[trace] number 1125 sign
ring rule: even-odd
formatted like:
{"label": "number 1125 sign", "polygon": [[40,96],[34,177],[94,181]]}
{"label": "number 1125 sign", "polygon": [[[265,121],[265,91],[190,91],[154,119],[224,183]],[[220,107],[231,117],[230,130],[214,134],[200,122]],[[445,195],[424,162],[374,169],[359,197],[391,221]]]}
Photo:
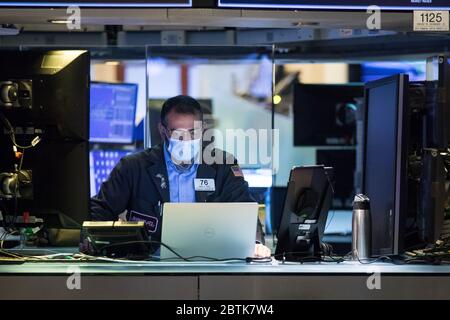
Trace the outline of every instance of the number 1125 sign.
{"label": "number 1125 sign", "polygon": [[414,31],[449,31],[449,11],[414,11],[413,21],[414,25]]}

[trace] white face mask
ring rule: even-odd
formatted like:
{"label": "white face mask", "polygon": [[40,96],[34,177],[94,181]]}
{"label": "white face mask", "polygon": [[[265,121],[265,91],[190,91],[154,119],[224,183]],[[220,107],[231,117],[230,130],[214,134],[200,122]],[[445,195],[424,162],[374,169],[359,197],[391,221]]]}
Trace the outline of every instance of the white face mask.
{"label": "white face mask", "polygon": [[178,164],[182,162],[187,163],[185,162],[191,163],[196,160],[198,155],[200,151],[200,139],[190,140],[184,140],[174,139],[170,138],[168,144],[167,149],[171,155],[172,161]]}

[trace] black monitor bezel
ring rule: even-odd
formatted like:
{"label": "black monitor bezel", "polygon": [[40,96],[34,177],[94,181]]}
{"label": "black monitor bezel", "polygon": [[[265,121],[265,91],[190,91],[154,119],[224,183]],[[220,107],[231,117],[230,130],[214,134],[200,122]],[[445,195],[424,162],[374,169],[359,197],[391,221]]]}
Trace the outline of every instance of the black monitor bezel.
{"label": "black monitor bezel", "polygon": [[[329,210],[333,196],[333,181],[332,183],[333,168],[320,165],[312,165],[308,166],[293,167],[290,172],[287,191],[283,204],[279,223],[279,227],[277,231],[277,243],[275,251],[275,257],[277,260],[300,261],[307,259],[320,260],[322,252],[320,247],[325,228]],[[289,207],[294,196],[294,188],[295,186],[294,176],[298,176],[301,171],[307,172],[311,178],[312,183],[314,175],[317,179],[317,172],[322,172],[326,180],[325,192],[320,195],[318,212],[316,212],[316,216],[304,220],[291,211]],[[291,242],[290,228],[292,224],[310,224],[311,240],[306,251],[299,252],[292,249],[298,246]]]}
{"label": "black monitor bezel", "polygon": [[[362,189],[365,194],[367,190],[366,184],[367,180],[366,173],[367,158],[368,116],[369,91],[388,84],[397,83],[397,99],[398,105],[396,126],[395,130],[397,134],[396,141],[396,153],[395,157],[396,161],[395,170],[396,174],[395,179],[395,202],[393,241],[390,248],[375,248],[372,240],[372,251],[374,255],[398,255],[403,253],[405,249],[404,244],[405,221],[407,214],[407,197],[408,193],[407,188],[408,152],[409,123],[408,118],[408,99],[409,77],[407,74],[398,74],[366,83],[364,90],[364,106],[365,104],[364,121],[363,156]],[[372,223],[372,230],[376,226]],[[375,232],[372,232],[372,239],[373,239]],[[372,221],[374,212],[372,212]]]}

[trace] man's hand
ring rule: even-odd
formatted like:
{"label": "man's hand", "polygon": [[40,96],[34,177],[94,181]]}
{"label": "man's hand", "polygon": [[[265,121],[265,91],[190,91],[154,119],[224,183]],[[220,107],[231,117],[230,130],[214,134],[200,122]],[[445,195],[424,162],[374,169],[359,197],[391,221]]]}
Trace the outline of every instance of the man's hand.
{"label": "man's hand", "polygon": [[262,258],[269,258],[271,255],[271,250],[267,247],[264,245],[260,244],[256,244],[255,246],[254,255],[255,257]]}

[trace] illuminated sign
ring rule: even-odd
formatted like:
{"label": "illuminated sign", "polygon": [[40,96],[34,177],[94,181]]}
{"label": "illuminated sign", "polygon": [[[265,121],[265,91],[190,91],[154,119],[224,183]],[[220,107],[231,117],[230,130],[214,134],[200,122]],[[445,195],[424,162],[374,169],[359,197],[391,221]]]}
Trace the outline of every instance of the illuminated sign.
{"label": "illuminated sign", "polygon": [[152,7],[192,7],[192,0],[174,0],[170,1],[142,0],[122,1],[114,0],[86,0],[70,1],[52,0],[48,0],[41,2],[21,1],[4,1],[0,0],[0,6],[17,7],[67,7],[71,6],[86,7],[129,7],[133,8],[141,7],[139,8]]}
{"label": "illuminated sign", "polygon": [[218,0],[219,7],[249,8],[296,9],[318,9],[341,10],[367,10],[368,7],[374,5],[378,6],[382,10],[425,10],[429,9],[438,10],[450,10],[450,0],[280,0],[276,1],[264,0]]}

